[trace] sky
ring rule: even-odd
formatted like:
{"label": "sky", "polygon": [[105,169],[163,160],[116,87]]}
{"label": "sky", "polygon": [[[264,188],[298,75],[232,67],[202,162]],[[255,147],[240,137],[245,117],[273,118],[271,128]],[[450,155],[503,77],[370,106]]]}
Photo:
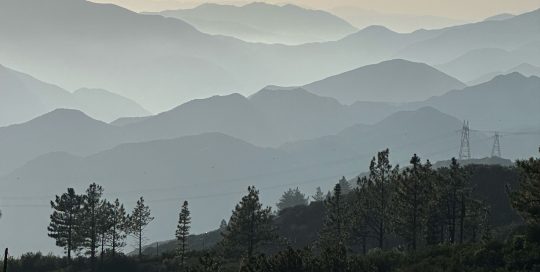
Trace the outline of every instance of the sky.
{"label": "sky", "polygon": [[[315,9],[319,9],[330,10],[341,7],[352,7],[367,10],[371,10],[386,13],[391,13],[415,15],[428,15],[463,20],[479,20],[496,14],[505,13],[521,13],[535,9],[540,8],[540,0],[379,0],[375,1],[371,0],[291,0],[286,2],[282,0],[267,0],[258,2],[264,2],[278,4],[291,3]],[[166,9],[187,8],[193,7],[206,2],[209,2],[240,5],[249,1],[209,0],[92,0],[93,2],[108,3],[113,3],[135,11],[158,11]]]}

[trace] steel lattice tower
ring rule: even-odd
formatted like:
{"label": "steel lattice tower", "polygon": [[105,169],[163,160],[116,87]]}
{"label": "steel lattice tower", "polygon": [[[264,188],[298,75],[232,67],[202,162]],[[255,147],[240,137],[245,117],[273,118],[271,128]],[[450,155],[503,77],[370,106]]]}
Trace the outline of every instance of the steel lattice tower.
{"label": "steel lattice tower", "polygon": [[501,157],[500,139],[500,134],[497,132],[495,132],[494,136],[494,140],[491,155],[491,157]]}
{"label": "steel lattice tower", "polygon": [[462,160],[467,159],[471,159],[470,139],[470,135],[469,122],[464,120],[461,135],[461,143],[459,155],[459,159]]}

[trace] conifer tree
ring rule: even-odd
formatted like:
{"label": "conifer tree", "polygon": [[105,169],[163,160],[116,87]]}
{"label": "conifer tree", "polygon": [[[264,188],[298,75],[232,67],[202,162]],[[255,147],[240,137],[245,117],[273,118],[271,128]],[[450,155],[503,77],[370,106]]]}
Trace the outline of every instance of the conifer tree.
{"label": "conifer tree", "polygon": [[247,258],[251,261],[256,251],[258,246],[266,242],[274,241],[277,237],[274,227],[272,225],[272,213],[270,207],[264,208],[262,204],[259,200],[259,192],[251,185],[248,189],[248,194],[242,198],[240,202],[236,206],[233,212],[226,230],[223,234],[224,238],[223,245],[229,248],[235,248],[247,254]]}
{"label": "conifer tree", "polygon": [[176,237],[178,241],[178,252],[180,259],[181,270],[185,270],[185,259],[188,248],[187,249],[188,243],[188,239],[191,221],[190,212],[188,208],[188,202],[184,201],[179,214],[179,219],[177,228],[176,233]]}
{"label": "conifer tree", "polygon": [[511,193],[512,203],[513,207],[518,211],[528,225],[532,227],[540,227],[540,158],[529,158],[531,159],[517,161],[517,166],[521,173],[520,174],[519,187],[515,192]]}
{"label": "conifer tree", "polygon": [[101,250],[100,256],[102,264],[105,253],[105,247],[108,242],[109,238],[108,234],[109,234],[110,230],[112,227],[113,204],[103,199],[100,204],[98,213],[99,213],[97,226],[98,232],[98,237],[100,242]]}
{"label": "conifer tree", "polygon": [[48,236],[56,240],[56,246],[63,247],[67,255],[68,260],[71,260],[71,252],[78,250],[81,245],[81,236],[79,232],[79,228],[81,217],[82,196],[76,194],[74,188],[68,188],[66,193],[56,197],[54,201],[51,201],[51,208],[54,210],[50,217],[51,221],[48,227]]}
{"label": "conifer tree", "polygon": [[281,211],[287,208],[303,205],[301,206],[305,206],[308,205],[309,200],[310,199],[304,195],[299,189],[298,186],[295,190],[290,188],[285,192],[284,193],[277,204],[276,204],[279,211]]}
{"label": "conifer tree", "polygon": [[101,198],[103,193],[103,188],[95,183],[92,183],[88,188],[85,195],[83,197],[83,220],[85,222],[81,225],[84,235],[84,247],[88,249],[88,253],[90,254],[90,258],[92,265],[92,270],[95,270],[96,255],[96,251],[98,244],[98,233],[99,235],[101,205],[103,205],[103,202]]}
{"label": "conifer tree", "polygon": [[346,242],[350,233],[350,211],[344,196],[341,191],[341,187],[340,183],[337,183],[334,188],[332,196],[327,200],[325,202],[326,214],[322,230],[320,234],[319,245],[323,250],[323,251],[336,257],[337,259],[342,260],[346,259],[346,255],[342,256],[346,253]]}
{"label": "conifer tree", "polygon": [[139,259],[142,259],[142,244],[147,226],[155,219],[151,215],[151,211],[149,207],[144,204],[144,198],[141,196],[131,214],[129,218],[129,234],[136,238],[138,246],[138,253]]}
{"label": "conifer tree", "polygon": [[423,227],[427,218],[427,211],[430,194],[429,187],[429,183],[433,176],[431,166],[429,161],[423,166],[419,157],[415,154],[410,160],[411,166],[403,171],[398,177],[396,187],[394,200],[395,228],[398,234],[404,238],[408,245],[412,250],[416,250],[420,239],[422,239]]}
{"label": "conifer tree", "polygon": [[341,189],[341,193],[342,195],[346,195],[350,193],[352,189],[350,184],[345,177],[346,176],[342,176],[342,177],[339,181],[339,182]]}
{"label": "conifer tree", "polygon": [[392,218],[391,207],[393,199],[393,187],[397,178],[399,170],[399,166],[393,167],[389,161],[389,150],[380,151],[375,159],[373,158],[370,164],[370,172],[368,176],[361,179],[360,186],[365,186],[366,205],[364,217],[367,225],[375,237],[379,248],[384,248],[384,243],[388,232],[390,231]]}
{"label": "conifer tree", "polygon": [[126,245],[125,241],[128,224],[128,218],[124,207],[117,198],[114,203],[111,207],[111,215],[110,220],[111,226],[108,233],[109,241],[113,257],[115,257],[118,250],[122,248]]}
{"label": "conifer tree", "polygon": [[321,202],[325,200],[325,198],[324,194],[321,189],[321,187],[317,187],[316,189],[316,193],[312,196],[313,201],[317,202]]}

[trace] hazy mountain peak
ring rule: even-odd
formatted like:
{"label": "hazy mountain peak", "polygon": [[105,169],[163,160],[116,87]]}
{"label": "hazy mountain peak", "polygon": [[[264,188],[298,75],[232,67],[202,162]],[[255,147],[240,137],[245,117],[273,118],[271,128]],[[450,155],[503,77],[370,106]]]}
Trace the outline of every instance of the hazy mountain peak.
{"label": "hazy mountain peak", "polygon": [[43,122],[45,123],[50,122],[54,122],[58,124],[65,122],[65,124],[78,124],[90,122],[101,122],[90,117],[81,111],[80,110],[72,109],[59,108],[52,111],[36,118],[27,123]]}
{"label": "hazy mountain peak", "polygon": [[322,96],[329,96],[337,99],[342,103],[351,104],[357,101],[376,101],[397,102],[414,101],[423,100],[435,95],[439,95],[453,89],[460,89],[466,86],[462,82],[426,64],[400,59],[395,59],[365,66],[303,86],[306,90]]}
{"label": "hazy mountain peak", "polygon": [[484,21],[500,21],[509,19],[515,17],[515,15],[508,13],[502,13],[497,15],[491,16],[485,19]]}

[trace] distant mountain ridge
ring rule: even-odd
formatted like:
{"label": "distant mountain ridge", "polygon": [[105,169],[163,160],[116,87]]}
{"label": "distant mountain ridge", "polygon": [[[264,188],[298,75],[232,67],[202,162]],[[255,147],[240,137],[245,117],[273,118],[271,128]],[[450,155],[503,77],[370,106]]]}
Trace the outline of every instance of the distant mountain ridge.
{"label": "distant mountain ridge", "polygon": [[176,18],[186,21],[204,33],[225,35],[252,42],[295,44],[338,40],[358,30],[341,18],[324,11],[306,9],[290,4],[280,6],[259,2],[254,2],[241,6],[214,4],[206,3],[191,9],[168,10],[155,13],[144,13],[148,14],[158,14],[163,16]]}
{"label": "distant mountain ridge", "polygon": [[304,88],[311,92],[320,95],[334,97],[343,103],[350,104],[357,101],[409,102],[426,99],[432,96],[444,94],[448,91],[465,87],[466,85],[458,80],[439,71],[426,64],[397,59],[366,66],[321,80],[305,85]]}
{"label": "distant mountain ridge", "polygon": [[[483,22],[433,30],[422,30],[404,34],[368,28],[337,41],[290,46],[249,43],[228,37],[208,35],[200,32],[181,20],[159,16],[137,14],[113,5],[96,4],[85,1],[55,0],[34,1],[30,0],[5,0],[0,3],[0,34],[4,39],[0,46],[0,61],[6,65],[16,67],[38,77],[73,90],[81,86],[99,86],[134,99],[153,112],[160,112],[192,99],[236,91],[244,94],[270,84],[287,86],[300,85],[366,65],[397,58],[423,62],[432,65],[448,62],[469,51],[490,46],[506,50],[511,50],[520,46],[527,46],[527,56],[533,57],[538,54],[534,51],[538,40],[540,10],[518,15],[508,20]],[[25,14],[24,18],[13,14]]]}
{"label": "distant mountain ridge", "polygon": [[57,86],[40,81],[26,74],[12,70],[4,66],[0,65],[0,97],[0,127],[16,123],[25,122],[55,109],[60,108],[69,108],[78,109],[83,111],[95,118],[106,121],[111,121],[120,117],[131,116],[139,116],[148,115],[149,113],[134,101],[104,90],[83,88],[71,93]]}

